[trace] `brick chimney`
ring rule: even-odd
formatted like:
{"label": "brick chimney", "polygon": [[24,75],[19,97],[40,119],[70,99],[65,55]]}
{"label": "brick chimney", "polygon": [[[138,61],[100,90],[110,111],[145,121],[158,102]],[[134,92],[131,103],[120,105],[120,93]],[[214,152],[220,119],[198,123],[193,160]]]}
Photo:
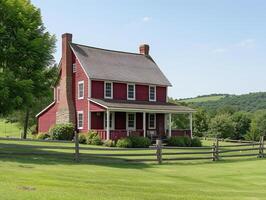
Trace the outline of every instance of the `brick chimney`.
{"label": "brick chimney", "polygon": [[56,118],[56,122],[57,124],[68,123],[75,123],[75,110],[72,95],[72,52],[69,43],[72,42],[72,34],[68,33],[66,33],[62,35],[62,48],[61,69],[61,74],[59,86],[60,86],[60,99],[57,111]]}
{"label": "brick chimney", "polygon": [[149,45],[147,44],[143,44],[139,46],[139,50],[140,54],[142,54],[148,56],[149,54]]}

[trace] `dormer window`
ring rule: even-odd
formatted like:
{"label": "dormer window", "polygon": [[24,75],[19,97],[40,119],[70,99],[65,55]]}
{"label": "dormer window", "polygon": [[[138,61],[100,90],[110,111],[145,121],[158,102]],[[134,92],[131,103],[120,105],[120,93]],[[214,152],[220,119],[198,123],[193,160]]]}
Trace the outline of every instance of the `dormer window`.
{"label": "dormer window", "polygon": [[128,84],[127,87],[127,99],[130,100],[135,100],[135,85],[133,84]]}
{"label": "dormer window", "polygon": [[156,101],[156,86],[149,86],[149,101]]}
{"label": "dormer window", "polygon": [[76,73],[76,63],[73,63],[72,67],[73,73]]}
{"label": "dormer window", "polygon": [[104,93],[105,94],[105,98],[112,99],[113,97],[113,86],[112,82],[105,82]]}
{"label": "dormer window", "polygon": [[78,84],[78,99],[84,99],[84,81],[79,81]]}

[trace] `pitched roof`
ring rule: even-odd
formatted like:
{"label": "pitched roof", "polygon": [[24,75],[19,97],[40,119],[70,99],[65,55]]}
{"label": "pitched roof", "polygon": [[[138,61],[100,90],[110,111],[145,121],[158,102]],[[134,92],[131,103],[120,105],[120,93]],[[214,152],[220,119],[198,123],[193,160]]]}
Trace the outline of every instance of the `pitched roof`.
{"label": "pitched roof", "polygon": [[157,65],[152,59],[151,57],[140,54],[124,52],[109,50],[86,46],[78,44],[70,43],[71,48],[85,70],[88,75],[91,79],[95,79],[117,81],[150,84],[167,86],[171,86],[171,84],[167,78],[164,75]]}
{"label": "pitched roof", "polygon": [[162,112],[177,113],[190,113],[195,112],[195,110],[188,107],[183,106],[179,106],[175,104],[171,103],[152,102],[138,101],[131,101],[133,102],[122,100],[121,100],[101,99],[90,98],[89,100],[99,105],[109,109],[112,110],[119,110],[146,111]]}

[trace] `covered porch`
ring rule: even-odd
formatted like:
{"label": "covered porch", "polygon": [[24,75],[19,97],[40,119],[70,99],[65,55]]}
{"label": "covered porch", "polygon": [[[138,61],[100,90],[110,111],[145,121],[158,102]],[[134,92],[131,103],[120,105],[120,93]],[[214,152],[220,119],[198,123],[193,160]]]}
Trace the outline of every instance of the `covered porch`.
{"label": "covered porch", "polygon": [[[93,130],[97,131],[100,136],[102,140],[118,140],[118,139],[130,136],[140,136],[152,138],[164,138],[174,136],[182,136],[186,135],[192,138],[192,114],[194,110],[189,108],[169,103],[132,102],[124,101],[126,102],[110,100],[91,99],[89,104],[90,108],[89,117],[89,130]],[[187,114],[189,121],[189,129],[184,130],[176,129],[172,129],[172,115],[176,114]]]}

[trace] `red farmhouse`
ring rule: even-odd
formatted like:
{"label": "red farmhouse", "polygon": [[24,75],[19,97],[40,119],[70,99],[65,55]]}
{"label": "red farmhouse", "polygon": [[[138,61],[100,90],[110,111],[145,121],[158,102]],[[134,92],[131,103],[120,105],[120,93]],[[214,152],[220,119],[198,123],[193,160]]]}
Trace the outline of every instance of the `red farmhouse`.
{"label": "red farmhouse", "polygon": [[[65,123],[73,123],[80,132],[87,132],[90,130],[94,130],[98,132],[102,139],[116,139],[134,134],[149,137],[179,135],[192,135],[192,114],[194,110],[189,108],[172,104],[167,102],[167,89],[171,84],[161,71],[157,65],[149,54],[149,46],[145,44],[139,47],[139,53],[132,53],[103,49],[72,43],[72,35],[68,33],[62,34],[62,56],[60,64],[60,80],[58,85],[54,90],[54,101],[37,115],[38,123],[38,132],[48,132],[50,128],[56,124]],[[187,113],[190,118],[190,130],[172,130],[171,125],[171,114]]]}

